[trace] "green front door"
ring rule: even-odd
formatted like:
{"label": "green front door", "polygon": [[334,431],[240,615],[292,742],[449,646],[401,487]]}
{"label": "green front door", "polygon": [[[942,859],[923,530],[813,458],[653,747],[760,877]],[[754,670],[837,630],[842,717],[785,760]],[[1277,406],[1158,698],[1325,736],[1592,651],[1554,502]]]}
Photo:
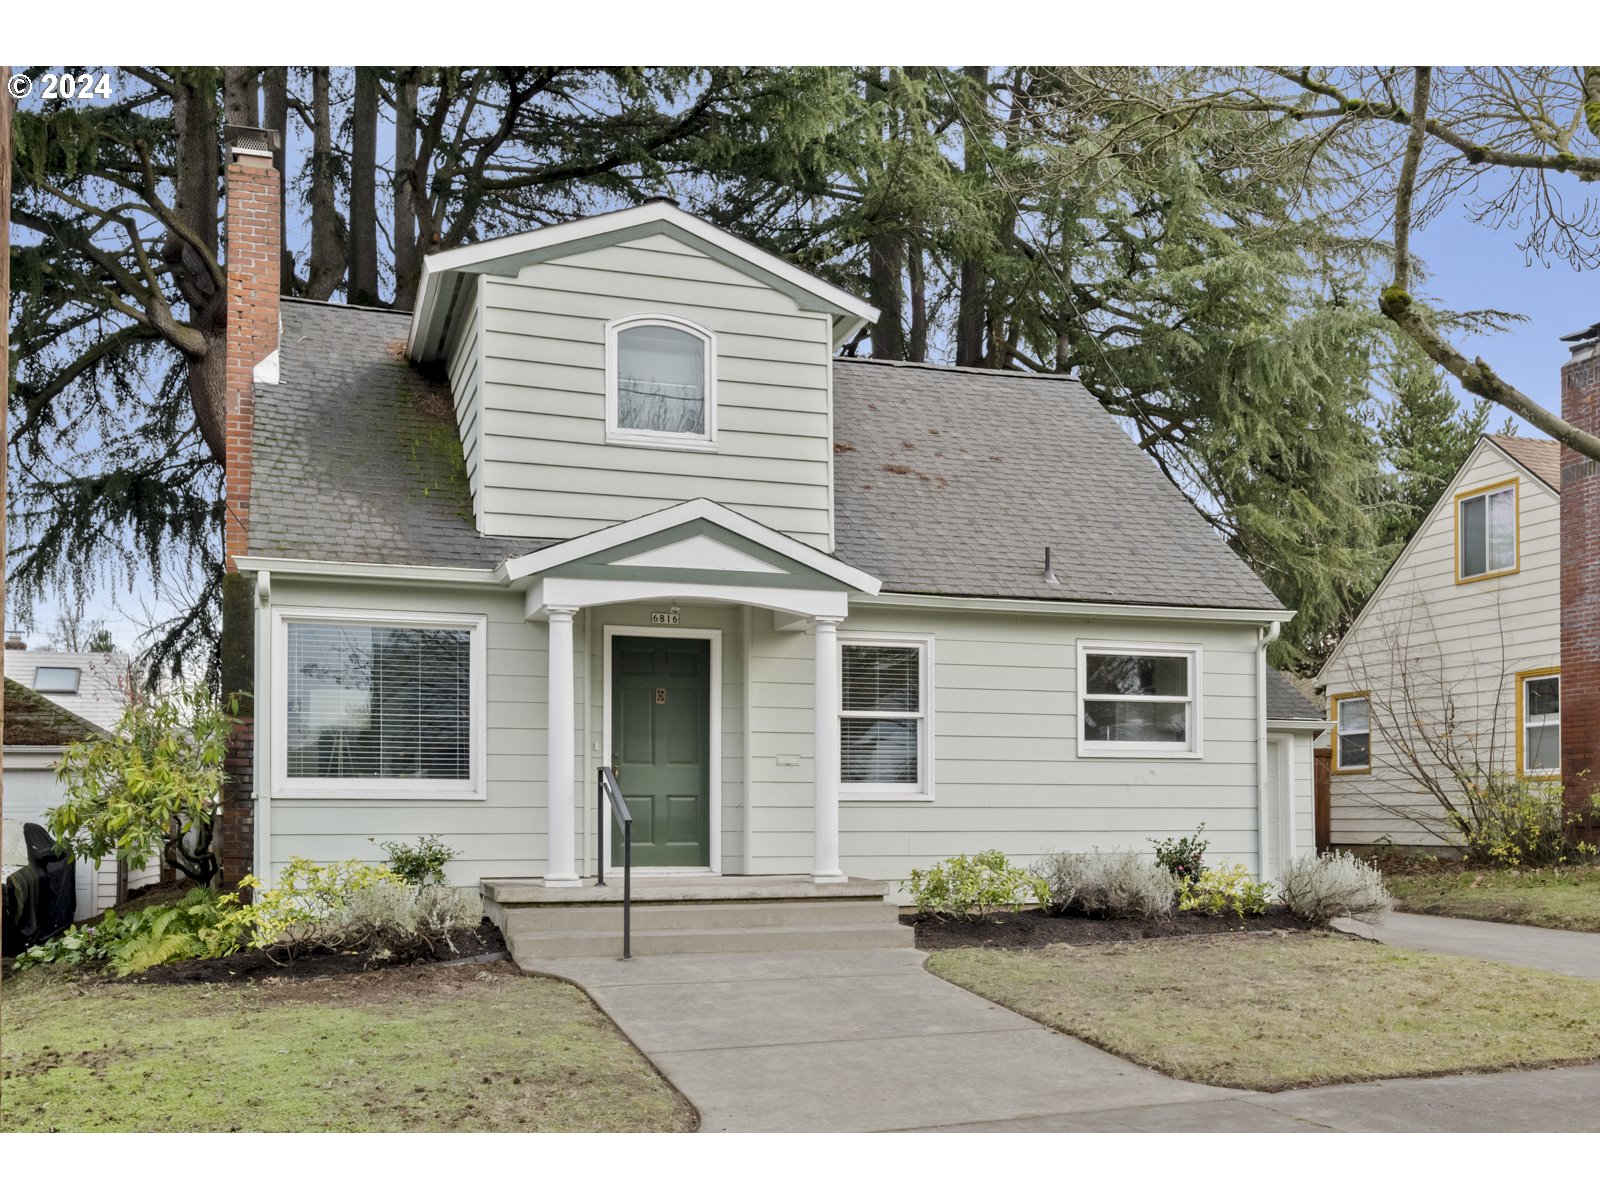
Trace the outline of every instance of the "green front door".
{"label": "green front door", "polygon": [[[613,641],[612,764],[633,817],[633,864],[648,867],[705,867],[710,865],[710,644],[707,640],[618,636]],[[613,821],[611,833],[611,865],[622,865],[621,828]]]}

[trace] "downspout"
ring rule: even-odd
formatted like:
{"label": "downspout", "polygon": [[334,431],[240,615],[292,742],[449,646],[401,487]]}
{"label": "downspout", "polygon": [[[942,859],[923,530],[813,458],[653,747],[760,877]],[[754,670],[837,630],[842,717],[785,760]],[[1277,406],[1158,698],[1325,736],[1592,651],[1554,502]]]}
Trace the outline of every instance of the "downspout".
{"label": "downspout", "polygon": [[1269,794],[1266,769],[1268,748],[1266,690],[1267,648],[1280,637],[1282,622],[1274,621],[1258,635],[1257,656],[1257,748],[1256,765],[1258,800],[1258,877],[1263,883],[1267,882]]}
{"label": "downspout", "polygon": [[273,698],[271,692],[272,647],[271,642],[271,572],[264,570],[257,573],[254,648],[253,710],[255,714],[252,741],[252,795],[254,818],[253,861],[257,875],[264,880],[272,881],[271,842],[271,801],[272,739],[277,733],[271,722]]}

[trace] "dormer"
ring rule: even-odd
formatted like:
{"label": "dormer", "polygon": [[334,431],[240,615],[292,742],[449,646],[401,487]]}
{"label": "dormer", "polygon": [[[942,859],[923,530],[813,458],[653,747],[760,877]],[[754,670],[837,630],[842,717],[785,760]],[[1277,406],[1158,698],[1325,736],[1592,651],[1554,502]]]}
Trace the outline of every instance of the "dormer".
{"label": "dormer", "polygon": [[877,316],[873,307],[664,200],[434,255],[426,259],[407,346],[412,361],[441,367],[449,376],[479,533],[564,540],[703,496],[824,551],[833,550],[831,362],[835,349]]}

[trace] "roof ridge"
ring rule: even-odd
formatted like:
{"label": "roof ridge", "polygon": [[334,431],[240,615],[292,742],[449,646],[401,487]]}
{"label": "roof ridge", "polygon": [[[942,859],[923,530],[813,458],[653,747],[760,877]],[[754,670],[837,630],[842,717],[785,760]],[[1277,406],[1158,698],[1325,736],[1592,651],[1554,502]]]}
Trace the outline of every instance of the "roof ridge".
{"label": "roof ridge", "polygon": [[1075,374],[1070,374],[1001,368],[988,368],[949,364],[916,362],[841,355],[833,358],[835,364],[842,363],[944,372],[1006,377],[1039,381],[1082,383]]}
{"label": "roof ridge", "polygon": [[311,297],[293,296],[285,294],[280,296],[280,302],[345,310],[378,313],[410,317],[413,310],[371,305],[357,305],[342,301],[320,300]]}

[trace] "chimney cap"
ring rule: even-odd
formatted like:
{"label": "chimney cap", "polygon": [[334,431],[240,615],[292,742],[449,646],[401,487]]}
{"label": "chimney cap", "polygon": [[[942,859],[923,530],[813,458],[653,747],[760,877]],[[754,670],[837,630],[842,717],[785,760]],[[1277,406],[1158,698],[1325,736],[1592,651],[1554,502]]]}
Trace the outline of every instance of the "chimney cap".
{"label": "chimney cap", "polygon": [[1579,343],[1580,345],[1600,340],[1600,321],[1585,329],[1566,335],[1562,335],[1560,339],[1565,342]]}
{"label": "chimney cap", "polygon": [[277,130],[229,124],[224,126],[224,142],[232,153],[271,158],[282,146],[282,134]]}
{"label": "chimney cap", "polygon": [[9,650],[25,651],[28,647],[20,631],[5,631],[4,649]]}

